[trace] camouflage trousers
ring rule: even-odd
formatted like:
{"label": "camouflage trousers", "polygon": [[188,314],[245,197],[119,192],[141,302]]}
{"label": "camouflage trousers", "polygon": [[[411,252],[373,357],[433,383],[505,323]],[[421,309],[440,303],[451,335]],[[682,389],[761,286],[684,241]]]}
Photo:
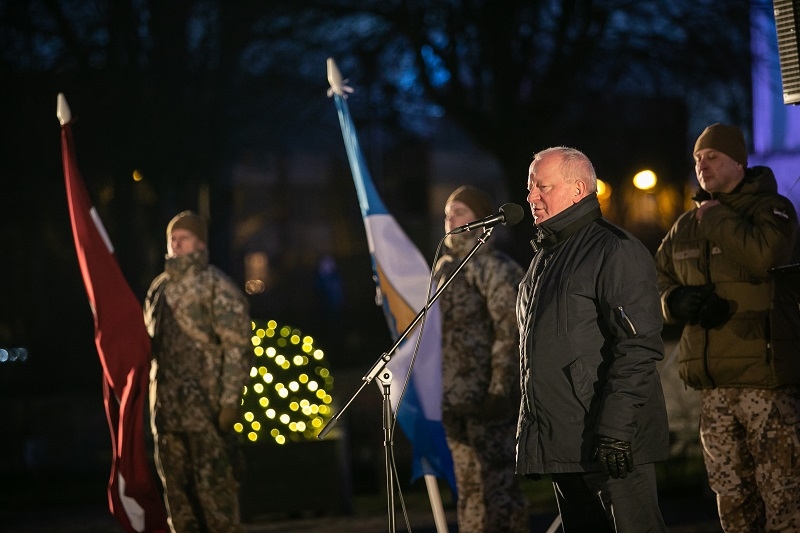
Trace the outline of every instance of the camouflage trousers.
{"label": "camouflage trousers", "polygon": [[520,488],[519,479],[515,473],[515,421],[485,422],[474,417],[457,417],[448,419],[446,434],[453,460],[458,494],[457,509],[458,533],[508,533],[527,532],[529,519],[526,499]]}
{"label": "camouflage trousers", "polygon": [[723,388],[701,391],[700,437],[710,486],[716,494],[721,524],[725,532],[800,532],[800,386],[791,386],[779,389]]}
{"label": "camouflage trousers", "polygon": [[164,490],[164,499],[168,515],[168,523],[173,533],[238,533],[242,531],[239,518],[238,493],[239,485],[234,475],[225,440],[215,431],[203,432],[170,432],[157,435],[155,439],[155,462]]}

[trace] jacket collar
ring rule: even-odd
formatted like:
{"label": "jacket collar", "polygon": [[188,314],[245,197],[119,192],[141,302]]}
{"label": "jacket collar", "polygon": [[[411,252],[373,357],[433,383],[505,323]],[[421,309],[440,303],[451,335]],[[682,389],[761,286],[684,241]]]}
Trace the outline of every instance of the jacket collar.
{"label": "jacket collar", "polygon": [[742,194],[778,193],[778,188],[776,179],[773,172],[769,167],[761,166],[754,166],[745,170],[745,174],[743,178],[731,192],[727,193],[709,193],[699,187],[692,199],[699,204],[701,202],[712,199],[719,199],[730,198],[735,195]]}
{"label": "jacket collar", "polygon": [[208,250],[199,250],[182,256],[174,257],[167,257],[165,261],[165,270],[172,280],[176,280],[180,279],[195,272],[205,269],[209,263]]}
{"label": "jacket collar", "polygon": [[534,224],[537,233],[531,243],[535,252],[551,247],[564,241],[585,226],[602,216],[599,201],[594,192],[577,203],[539,225]]}
{"label": "jacket collar", "polygon": [[[472,231],[454,235],[451,235],[449,240],[445,239],[445,246],[447,250],[447,254],[459,259],[465,257],[483,235],[484,233],[480,231]],[[484,252],[491,247],[491,241],[486,241],[476,253]]]}

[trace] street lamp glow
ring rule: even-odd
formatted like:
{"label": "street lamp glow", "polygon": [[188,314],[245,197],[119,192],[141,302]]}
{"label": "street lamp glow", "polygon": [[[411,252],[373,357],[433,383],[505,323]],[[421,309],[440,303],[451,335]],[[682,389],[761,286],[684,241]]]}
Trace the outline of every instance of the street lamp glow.
{"label": "street lamp glow", "polygon": [[610,185],[599,179],[597,181],[597,195],[599,199],[604,200],[610,198],[611,194],[611,189]]}
{"label": "street lamp glow", "polygon": [[633,182],[636,187],[641,190],[647,190],[651,189],[656,185],[657,179],[656,175],[653,171],[649,170],[644,170],[637,173],[633,178]]}

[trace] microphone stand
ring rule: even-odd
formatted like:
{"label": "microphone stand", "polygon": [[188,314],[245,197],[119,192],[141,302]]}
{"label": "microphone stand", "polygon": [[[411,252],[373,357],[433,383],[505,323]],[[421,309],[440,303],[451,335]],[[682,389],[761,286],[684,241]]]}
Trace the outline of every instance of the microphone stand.
{"label": "microphone stand", "polygon": [[[339,411],[332,417],[318,435],[318,439],[323,439],[331,430],[339,420],[345,411],[365,387],[369,383],[380,373],[379,379],[383,390],[383,401],[384,447],[385,465],[387,486],[389,533],[395,533],[394,504],[394,475],[391,463],[393,446],[392,421],[392,413],[389,393],[392,379],[392,372],[385,367],[391,360],[398,348],[443,292],[482,245],[486,243],[492,234],[494,227],[490,227],[485,229],[483,234],[447,280],[429,299],[424,307],[407,327],[388,351],[383,353],[362,378],[362,384]],[[408,371],[410,375],[413,364]]]}

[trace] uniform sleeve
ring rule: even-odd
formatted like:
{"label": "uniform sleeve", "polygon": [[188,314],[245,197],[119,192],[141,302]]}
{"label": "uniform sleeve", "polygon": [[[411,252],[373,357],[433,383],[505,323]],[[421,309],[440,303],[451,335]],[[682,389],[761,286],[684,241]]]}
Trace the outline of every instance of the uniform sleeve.
{"label": "uniform sleeve", "polygon": [[680,284],[674,269],[673,256],[673,236],[676,230],[678,224],[676,223],[667,234],[662,241],[655,255],[655,261],[657,277],[657,285],[660,301],[660,307],[663,320],[667,323],[679,323],[671,315],[667,303],[667,298]]}
{"label": "uniform sleeve", "polygon": [[513,399],[517,398],[519,394],[519,332],[516,320],[516,303],[518,287],[524,273],[516,263],[509,259],[490,262],[484,270],[484,276],[481,291],[485,299],[492,326],[494,336],[491,348],[492,370],[488,393]]}
{"label": "uniform sleeve", "polygon": [[655,269],[652,258],[642,244],[629,240],[620,242],[619,246],[609,254],[598,279],[598,291],[600,310],[608,331],[607,337],[610,345],[610,357],[607,361],[606,376],[596,428],[597,433],[630,442],[636,430],[637,410],[645,404],[654,392],[654,385],[658,380],[656,362],[663,358],[662,321]]}
{"label": "uniform sleeve", "polygon": [[144,322],[148,333],[151,338],[155,338],[158,325],[159,311],[160,307],[163,303],[163,298],[162,296],[165,283],[167,283],[168,277],[167,273],[162,273],[152,281],[145,298],[143,305],[143,312]]}
{"label": "uniform sleeve", "polygon": [[764,279],[769,268],[788,262],[797,231],[796,214],[790,203],[778,195],[773,198],[756,200],[762,203],[750,216],[746,217],[724,204],[711,207],[703,216],[699,226],[701,235],[718,245],[732,258],[751,274]]}
{"label": "uniform sleeve", "polygon": [[253,353],[251,341],[251,335],[252,327],[248,303],[245,297],[228,277],[219,276],[215,283],[213,299],[213,328],[219,339],[223,354],[220,406],[237,406],[241,400],[242,391],[247,382],[250,370],[253,364]]}

